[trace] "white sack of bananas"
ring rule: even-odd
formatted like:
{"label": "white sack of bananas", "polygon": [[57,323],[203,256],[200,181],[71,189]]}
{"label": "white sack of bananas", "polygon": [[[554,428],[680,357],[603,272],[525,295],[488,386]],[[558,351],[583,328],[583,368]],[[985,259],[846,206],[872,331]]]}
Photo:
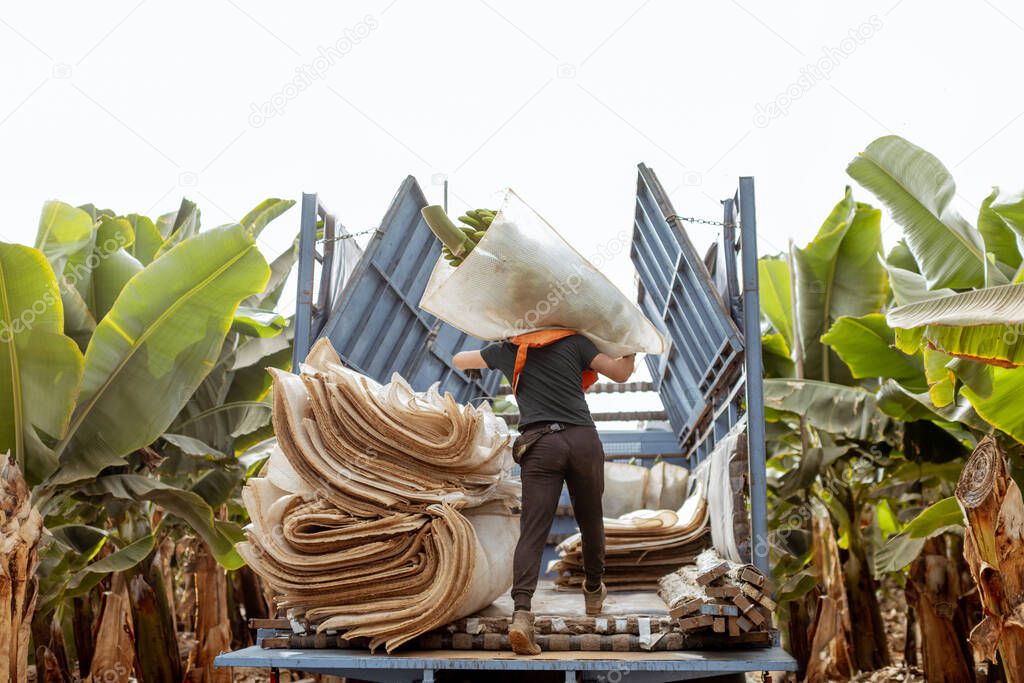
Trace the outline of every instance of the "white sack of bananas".
{"label": "white sack of bananas", "polygon": [[507,190],[499,210],[477,209],[458,217],[463,226],[456,226],[439,206],[427,206],[421,211],[426,222],[443,244],[442,257],[437,260],[419,306],[464,332],[486,340],[497,340],[541,329],[570,328],[590,338],[600,351],[614,357],[637,352],[659,354],[667,348],[663,337],[642,311],[512,190]]}

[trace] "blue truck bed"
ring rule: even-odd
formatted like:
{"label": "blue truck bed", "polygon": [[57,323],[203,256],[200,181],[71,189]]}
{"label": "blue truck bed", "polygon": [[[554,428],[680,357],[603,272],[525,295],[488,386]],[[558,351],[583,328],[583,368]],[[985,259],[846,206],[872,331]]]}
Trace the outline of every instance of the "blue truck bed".
{"label": "blue truck bed", "polygon": [[420,651],[382,655],[371,654],[364,650],[308,650],[264,649],[258,645],[217,656],[215,666],[274,668],[342,676],[376,682],[418,681],[433,682],[440,671],[463,670],[498,672],[523,672],[522,679],[528,681],[529,672],[551,671],[564,672],[566,681],[625,681],[629,683],[658,683],[716,677],[755,671],[795,671],[795,660],[780,647],[737,650],[633,653],[585,652],[546,652],[534,657],[519,657],[510,652],[445,650],[441,651]]}

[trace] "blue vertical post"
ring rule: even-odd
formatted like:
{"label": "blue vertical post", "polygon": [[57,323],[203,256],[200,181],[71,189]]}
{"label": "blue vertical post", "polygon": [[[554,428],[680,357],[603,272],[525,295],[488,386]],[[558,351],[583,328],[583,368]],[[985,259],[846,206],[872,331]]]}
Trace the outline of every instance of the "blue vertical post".
{"label": "blue vertical post", "polygon": [[311,332],[313,313],[313,300],[317,211],[318,199],[316,194],[303,193],[300,224],[299,251],[295,319],[295,327],[293,347],[292,371],[298,374],[300,365],[308,353],[312,343]]}
{"label": "blue vertical post", "polygon": [[763,572],[768,573],[767,491],[766,472],[765,421],[760,311],[759,300],[754,181],[752,177],[741,177],[739,191],[742,269],[742,288],[747,426],[752,544],[752,563]]}

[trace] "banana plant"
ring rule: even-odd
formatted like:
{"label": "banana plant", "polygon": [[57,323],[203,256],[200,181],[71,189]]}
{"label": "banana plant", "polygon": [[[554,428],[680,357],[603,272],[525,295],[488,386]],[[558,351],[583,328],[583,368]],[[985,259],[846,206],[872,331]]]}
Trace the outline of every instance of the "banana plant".
{"label": "banana plant", "polygon": [[[848,172],[890,208],[893,218],[904,230],[905,248],[894,249],[885,263],[892,285],[896,305],[886,311],[885,325],[894,331],[894,344],[905,356],[921,358],[928,390],[927,400],[922,402],[930,412],[955,410],[969,428],[987,424],[1024,444],[1024,415],[1011,407],[1024,386],[1024,270],[1021,247],[1024,242],[1024,197],[1019,193],[1002,193],[997,187],[982,201],[976,228],[949,206],[957,188],[947,168],[930,153],[895,135],[874,140],[848,167]],[[887,375],[911,395],[920,393],[903,378]],[[961,410],[966,402],[971,410]]]}
{"label": "banana plant", "polygon": [[[130,571],[152,554],[159,539],[177,524],[198,534],[226,568],[243,564],[233,547],[241,536],[239,528],[214,514],[237,487],[239,466],[231,449],[221,458],[204,457],[184,475],[159,470],[168,457],[216,449],[167,432],[215,373],[222,389],[209,395],[211,400],[221,399],[234,389],[237,400],[260,405],[263,418],[230,424],[231,434],[255,430],[269,420],[265,387],[254,382],[264,357],[249,353],[247,383],[234,388],[234,352],[248,341],[268,342],[285,335],[286,319],[261,305],[272,271],[254,244],[260,231],[294,202],[268,199],[237,223],[200,232],[199,209],[185,199],[178,211],[153,220],[140,215],[116,216],[113,211],[48,202],[43,209],[35,248],[0,243],[0,366],[0,452],[9,451],[29,480],[35,505],[44,512],[49,530],[41,550],[40,614],[62,614],[112,571]],[[279,263],[275,286],[278,294],[289,269]]]}

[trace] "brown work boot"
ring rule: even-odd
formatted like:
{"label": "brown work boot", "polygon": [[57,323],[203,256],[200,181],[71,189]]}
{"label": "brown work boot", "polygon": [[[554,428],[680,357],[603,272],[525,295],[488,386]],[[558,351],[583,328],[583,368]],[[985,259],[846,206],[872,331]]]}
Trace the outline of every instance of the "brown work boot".
{"label": "brown work boot", "polygon": [[534,616],[532,612],[523,610],[516,610],[513,616],[513,621],[509,629],[509,641],[514,652],[519,655],[536,655],[541,653],[541,649],[535,640],[534,625]]}
{"label": "brown work boot", "polygon": [[601,613],[604,601],[607,594],[607,589],[602,580],[599,588],[594,591],[588,591],[584,583],[583,590],[585,601],[585,610],[587,616],[597,616]]}

